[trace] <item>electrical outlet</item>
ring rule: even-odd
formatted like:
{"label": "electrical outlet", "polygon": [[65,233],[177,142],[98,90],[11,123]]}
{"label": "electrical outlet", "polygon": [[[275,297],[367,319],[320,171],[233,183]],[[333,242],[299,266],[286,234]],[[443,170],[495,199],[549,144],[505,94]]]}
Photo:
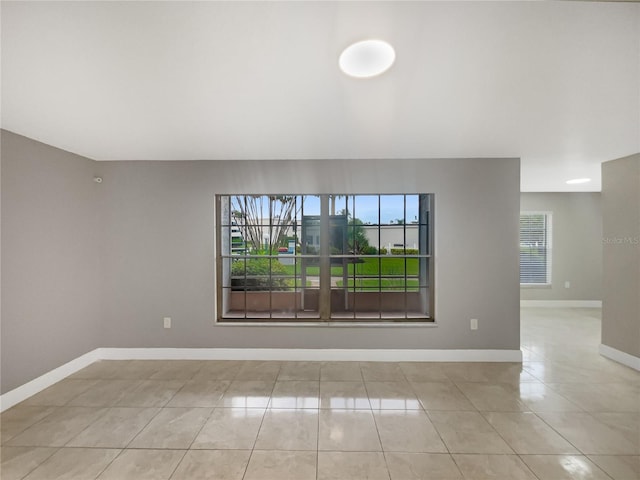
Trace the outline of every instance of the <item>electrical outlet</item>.
{"label": "electrical outlet", "polygon": [[569,289],[570,287],[570,281],[565,281],[564,283],[564,287],[565,289]]}
{"label": "electrical outlet", "polygon": [[171,317],[164,317],[163,321],[164,323],[164,328],[166,329],[170,329],[171,327]]}
{"label": "electrical outlet", "polygon": [[478,328],[478,319],[472,318],[470,321],[470,329],[473,330],[477,330]]}

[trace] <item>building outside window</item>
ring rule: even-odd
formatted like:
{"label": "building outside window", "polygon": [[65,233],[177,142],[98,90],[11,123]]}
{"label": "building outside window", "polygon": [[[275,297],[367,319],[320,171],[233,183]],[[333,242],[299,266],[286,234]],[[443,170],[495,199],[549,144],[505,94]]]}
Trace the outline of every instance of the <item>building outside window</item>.
{"label": "building outside window", "polygon": [[433,321],[433,194],[367,195],[217,195],[217,317],[219,322],[361,322]]}

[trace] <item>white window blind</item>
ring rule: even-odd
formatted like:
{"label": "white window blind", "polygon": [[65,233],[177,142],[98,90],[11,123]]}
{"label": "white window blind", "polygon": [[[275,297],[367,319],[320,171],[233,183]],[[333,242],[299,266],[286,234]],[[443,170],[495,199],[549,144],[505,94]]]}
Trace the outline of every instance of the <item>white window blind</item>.
{"label": "white window blind", "polygon": [[551,284],[551,213],[531,213],[527,212],[520,215],[520,284]]}

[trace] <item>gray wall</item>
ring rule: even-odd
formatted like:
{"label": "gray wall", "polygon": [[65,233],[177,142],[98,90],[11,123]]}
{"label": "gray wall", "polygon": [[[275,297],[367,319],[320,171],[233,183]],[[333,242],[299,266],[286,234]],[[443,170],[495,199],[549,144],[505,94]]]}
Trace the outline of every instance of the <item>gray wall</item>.
{"label": "gray wall", "polygon": [[603,249],[603,283],[602,344],[640,358],[640,153],[632,156],[602,164]]}
{"label": "gray wall", "polygon": [[[518,221],[519,209],[519,161],[512,159],[446,160],[405,160],[174,162],[103,162],[104,183],[100,185],[105,204],[104,271],[104,347],[221,347],[503,349],[519,349]],[[435,193],[436,263],[435,316],[439,327],[334,328],[214,326],[214,236],[214,195],[220,193],[346,193]],[[173,317],[173,329],[162,329],[162,316]],[[470,317],[480,318],[480,329],[472,332],[469,328]]]}
{"label": "gray wall", "polygon": [[[515,159],[288,161],[93,162],[3,131],[2,160],[2,318],[2,388],[4,392],[97,347],[251,347],[324,348],[519,349],[518,223],[519,207],[519,161]],[[395,327],[373,328],[327,327],[257,327],[219,326],[214,325],[214,198],[217,193],[435,193],[436,265],[435,315],[438,327]],[[162,329],[163,316],[173,317],[173,329]],[[479,318],[480,329],[471,332],[468,319]],[[91,181],[96,173],[105,178],[101,185]]]}
{"label": "gray wall", "polygon": [[[521,193],[521,211],[543,211],[552,212],[552,283],[550,287],[522,287],[520,291],[521,300],[602,300],[602,221],[601,198],[600,192],[592,193],[562,193]],[[565,281],[570,281],[570,288],[565,288]]]}
{"label": "gray wall", "polygon": [[92,179],[96,169],[95,162],[2,130],[1,146],[2,176],[1,183],[2,247],[1,364],[1,393],[10,390],[97,347],[101,322],[98,281],[101,236],[96,221],[98,191]]}

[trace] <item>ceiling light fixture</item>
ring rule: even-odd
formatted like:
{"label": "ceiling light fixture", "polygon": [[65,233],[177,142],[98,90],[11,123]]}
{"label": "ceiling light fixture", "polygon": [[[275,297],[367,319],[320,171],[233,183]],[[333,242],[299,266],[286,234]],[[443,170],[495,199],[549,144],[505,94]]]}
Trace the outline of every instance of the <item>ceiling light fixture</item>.
{"label": "ceiling light fixture", "polygon": [[578,178],[574,179],[568,180],[567,179],[566,184],[581,184],[590,182],[592,180],[589,178]]}
{"label": "ceiling light fixture", "polygon": [[386,42],[379,40],[366,40],[352,44],[343,51],[339,58],[339,65],[341,70],[347,75],[358,78],[367,78],[376,76],[381,74],[388,70],[393,64],[395,60],[395,52],[392,46]]}

